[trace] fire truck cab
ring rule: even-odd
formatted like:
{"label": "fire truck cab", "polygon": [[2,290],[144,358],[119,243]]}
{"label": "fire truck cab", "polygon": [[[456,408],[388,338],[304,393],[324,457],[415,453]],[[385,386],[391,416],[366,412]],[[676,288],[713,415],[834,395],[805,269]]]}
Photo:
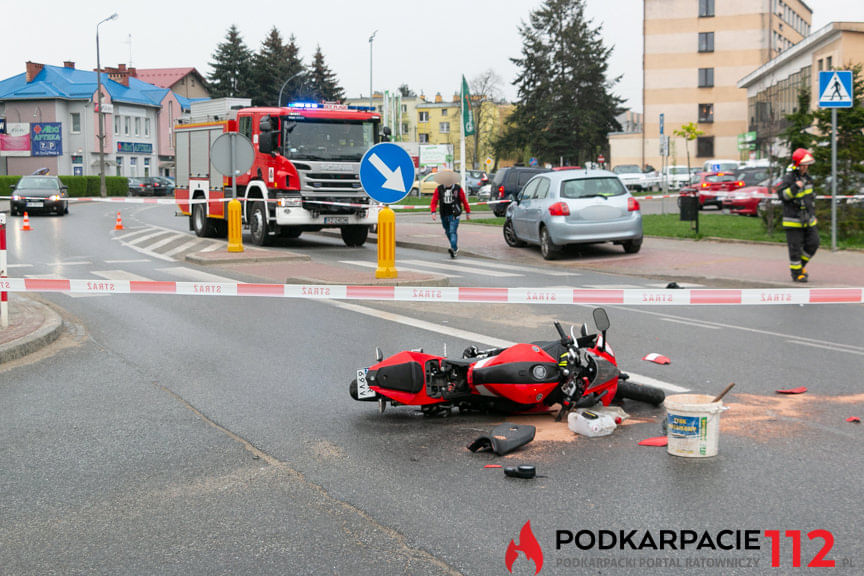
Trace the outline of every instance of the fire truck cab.
{"label": "fire truck cab", "polygon": [[209,161],[210,145],[223,132],[238,132],[251,140],[255,157],[250,169],[236,178],[237,198],[243,202],[242,219],[255,245],[266,245],[276,237],[297,238],[305,231],[316,231],[326,228],[339,228],[346,246],[359,246],[365,243],[370,227],[377,223],[378,205],[365,194],[359,179],[360,161],[367,150],[379,141],[380,115],[369,110],[336,104],[298,103],[283,107],[232,107],[209,102],[193,103],[190,120],[175,126],[177,173],[175,195],[181,213],[189,217],[190,227],[199,236],[223,236],[227,234],[227,202],[232,196],[231,178],[218,173]]}

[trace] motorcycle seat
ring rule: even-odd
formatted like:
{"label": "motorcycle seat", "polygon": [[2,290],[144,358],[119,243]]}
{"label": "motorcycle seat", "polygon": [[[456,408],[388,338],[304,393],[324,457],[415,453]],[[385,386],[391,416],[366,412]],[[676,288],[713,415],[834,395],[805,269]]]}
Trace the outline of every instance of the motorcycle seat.
{"label": "motorcycle seat", "polygon": [[442,370],[446,370],[450,367],[463,368],[468,368],[478,360],[471,358],[467,359],[445,358],[441,360],[441,366]]}

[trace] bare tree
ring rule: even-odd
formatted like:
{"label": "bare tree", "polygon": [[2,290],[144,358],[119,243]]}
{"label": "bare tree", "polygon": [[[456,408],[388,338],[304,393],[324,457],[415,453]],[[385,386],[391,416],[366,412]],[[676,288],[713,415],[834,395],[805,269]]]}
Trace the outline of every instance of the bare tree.
{"label": "bare tree", "polygon": [[490,69],[471,79],[469,83],[472,99],[472,108],[474,113],[475,133],[473,137],[473,158],[472,167],[477,170],[479,149],[487,150],[491,149],[496,123],[493,111],[495,103],[501,100],[501,89],[502,79],[494,70]]}

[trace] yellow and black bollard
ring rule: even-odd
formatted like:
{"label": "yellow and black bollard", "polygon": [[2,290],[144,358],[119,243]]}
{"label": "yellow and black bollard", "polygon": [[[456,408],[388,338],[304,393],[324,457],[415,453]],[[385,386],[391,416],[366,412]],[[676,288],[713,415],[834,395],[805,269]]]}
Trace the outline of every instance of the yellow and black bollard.
{"label": "yellow and black bollard", "polygon": [[243,252],[244,250],[242,243],[241,202],[235,198],[228,202],[228,252]]}
{"label": "yellow and black bollard", "polygon": [[390,207],[385,205],[379,212],[378,217],[378,226],[377,230],[378,266],[375,275],[376,278],[397,278],[397,271],[395,267],[395,213]]}

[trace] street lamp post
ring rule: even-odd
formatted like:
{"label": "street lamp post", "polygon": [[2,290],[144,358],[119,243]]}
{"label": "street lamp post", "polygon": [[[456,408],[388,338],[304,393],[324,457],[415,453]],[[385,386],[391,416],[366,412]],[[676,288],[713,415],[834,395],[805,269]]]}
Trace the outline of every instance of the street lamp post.
{"label": "street lamp post", "polygon": [[285,81],[280,89],[277,104],[278,108],[282,106],[282,97],[283,91],[286,86],[290,81],[299,76],[305,71],[301,70],[290,77]]}
{"label": "street lamp post", "polygon": [[100,189],[100,196],[105,197],[106,195],[104,151],[104,117],[102,107],[102,92],[100,51],[99,40],[99,27],[103,23],[117,18],[119,13],[115,13],[97,23],[96,39],[97,61],[97,99],[99,132],[98,136],[99,142]]}
{"label": "street lamp post", "polygon": [[373,62],[372,58],[373,52],[372,50],[373,46],[373,42],[378,30],[375,30],[369,38],[370,50],[370,95],[369,93],[370,109],[374,106],[373,102],[373,98],[372,67]]}

